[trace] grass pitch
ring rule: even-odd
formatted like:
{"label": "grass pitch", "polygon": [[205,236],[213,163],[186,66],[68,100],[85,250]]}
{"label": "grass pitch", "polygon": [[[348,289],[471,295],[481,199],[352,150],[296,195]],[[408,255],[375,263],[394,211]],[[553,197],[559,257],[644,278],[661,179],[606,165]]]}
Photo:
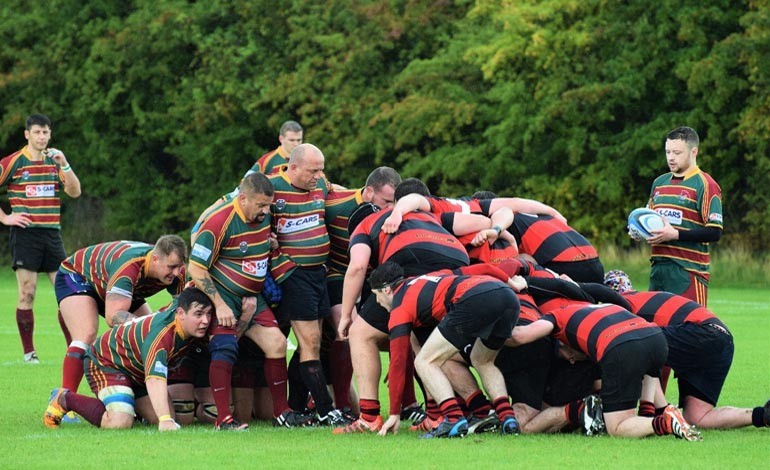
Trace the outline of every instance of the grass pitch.
{"label": "grass pitch", "polygon": [[[2,468],[220,468],[226,466],[280,468],[564,468],[762,468],[766,464],[770,429],[747,428],[727,431],[703,431],[704,442],[690,443],[667,437],[655,437],[639,440],[572,435],[502,437],[497,435],[481,435],[459,440],[421,440],[404,427],[398,435],[383,438],[373,435],[333,436],[329,429],[275,429],[265,423],[253,423],[247,433],[217,433],[209,426],[194,426],[175,433],[158,433],[154,427],[140,427],[124,431],[103,431],[86,424],[64,425],[57,431],[43,427],[41,419],[51,389],[60,383],[61,361],[65,344],[56,319],[55,299],[49,282],[41,277],[36,305],[35,342],[42,364],[24,365],[15,320],[16,283],[11,270],[4,267],[0,272],[0,296],[2,303],[0,322],[0,441]],[[767,338],[770,333],[770,289],[712,289],[710,293],[710,306],[731,329],[735,337],[736,353],[732,369],[719,404],[746,407],[761,406],[770,396],[770,355]],[[387,392],[384,386],[381,391],[382,409],[387,411]],[[670,400],[676,400],[676,385],[670,385]],[[164,300],[151,301],[154,307],[162,305]],[[88,390],[84,380],[80,392]]]}

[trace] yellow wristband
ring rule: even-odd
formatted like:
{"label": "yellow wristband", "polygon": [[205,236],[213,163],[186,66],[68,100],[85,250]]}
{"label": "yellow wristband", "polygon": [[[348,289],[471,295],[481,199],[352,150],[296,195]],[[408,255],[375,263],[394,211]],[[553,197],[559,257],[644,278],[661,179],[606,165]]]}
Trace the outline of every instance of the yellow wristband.
{"label": "yellow wristband", "polygon": [[159,422],[166,421],[173,421],[173,418],[168,414],[164,415],[163,415],[158,418]]}

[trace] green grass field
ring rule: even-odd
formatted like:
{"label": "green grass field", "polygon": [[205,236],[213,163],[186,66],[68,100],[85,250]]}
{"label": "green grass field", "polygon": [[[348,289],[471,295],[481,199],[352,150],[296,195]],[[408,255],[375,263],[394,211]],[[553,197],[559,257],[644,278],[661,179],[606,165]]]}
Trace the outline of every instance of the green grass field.
{"label": "green grass field", "polygon": [[[398,435],[382,438],[372,435],[333,436],[328,429],[275,429],[264,423],[253,423],[248,433],[218,433],[206,426],[194,426],[173,434],[160,434],[152,427],[140,427],[125,431],[103,431],[86,424],[64,425],[57,431],[43,427],[41,419],[51,389],[60,383],[60,367],[65,344],[55,316],[55,302],[51,286],[45,279],[41,279],[36,308],[35,342],[42,364],[24,365],[15,322],[16,284],[11,269],[0,270],[0,295],[3,300],[0,320],[0,446],[3,450],[0,468],[218,468],[226,465],[278,468],[384,468],[466,468],[476,466],[480,468],[580,468],[654,467],[659,468],[762,468],[766,459],[770,430],[750,428],[728,431],[704,431],[704,442],[691,443],[665,437],[630,440],[605,437],[589,438],[577,435],[503,437],[495,435],[475,436],[460,440],[423,441],[404,427]],[[714,289],[710,290],[710,306],[730,327],[735,337],[736,351],[733,367],[720,399],[720,403],[749,408],[763,404],[770,396],[770,352],[767,347],[770,330],[770,289]],[[380,397],[388,398],[384,387]]]}

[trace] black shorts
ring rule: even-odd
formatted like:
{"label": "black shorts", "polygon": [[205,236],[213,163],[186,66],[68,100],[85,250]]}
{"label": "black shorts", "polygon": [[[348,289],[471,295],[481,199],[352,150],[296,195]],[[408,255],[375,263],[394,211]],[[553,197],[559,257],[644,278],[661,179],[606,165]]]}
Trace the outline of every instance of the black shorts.
{"label": "black shorts", "polygon": [[324,266],[315,266],[313,267],[299,267],[292,272],[286,281],[281,284],[283,295],[281,302],[275,313],[279,324],[285,324],[291,321],[312,321],[322,319],[331,315],[326,279],[326,271]]}
{"label": "black shorts", "polygon": [[490,349],[499,350],[511,335],[512,329],[518,318],[519,308],[518,298],[511,288],[501,285],[501,287],[474,294],[463,295],[456,303],[451,305],[445,317],[438,323],[438,328],[442,335],[459,350],[463,350],[466,345],[474,343],[475,338],[481,339],[482,343]]}
{"label": "black shorts", "polygon": [[591,394],[594,390],[594,382],[601,377],[601,371],[598,365],[590,360],[578,361],[573,364],[562,358],[555,357],[552,361],[543,395],[543,402],[551,406],[562,406]]}
{"label": "black shorts", "polygon": [[231,384],[233,388],[254,388],[267,387],[267,383],[264,375],[264,363],[265,357],[263,352],[250,338],[242,337],[239,342],[238,347],[238,358],[233,367]]}
{"label": "black shorts", "polygon": [[566,274],[572,279],[577,282],[589,282],[602,284],[604,279],[604,268],[599,258],[589,259],[589,260],[570,262],[550,262],[546,267],[560,274]]}
{"label": "black shorts", "polygon": [[343,282],[344,283],[343,279],[339,279],[335,278],[327,281],[327,289],[330,306],[340,305],[342,302]]}
{"label": "black shorts", "polygon": [[658,331],[651,336],[641,339],[620,343],[606,352],[599,364],[602,370],[602,385],[601,396],[604,413],[635,409],[641,396],[643,375],[659,377],[661,368],[665,363],[668,352],[667,342],[662,332]]}
{"label": "black shorts", "polygon": [[39,273],[45,273],[56,272],[66,256],[60,231],[56,229],[27,228],[11,227],[9,239],[12,256],[12,268],[15,270],[20,268]]}
{"label": "black shorts", "polygon": [[207,345],[202,342],[191,345],[183,359],[174,367],[169,369],[168,378],[168,384],[193,384],[194,388],[204,388],[209,387],[209,376],[210,354]]}
{"label": "black shorts", "polygon": [[535,409],[541,409],[547,378],[554,356],[553,342],[550,337],[545,337],[534,342],[516,347],[503,347],[498,354],[495,364],[504,377],[507,391],[513,403],[524,403]]}
{"label": "black shorts", "polygon": [[693,396],[712,405],[716,405],[733,360],[734,350],[733,338],[728,330],[719,320],[703,324],[685,323],[661,328],[668,343],[669,348],[667,364],[675,371],[679,386],[680,406],[684,403],[684,396]]}

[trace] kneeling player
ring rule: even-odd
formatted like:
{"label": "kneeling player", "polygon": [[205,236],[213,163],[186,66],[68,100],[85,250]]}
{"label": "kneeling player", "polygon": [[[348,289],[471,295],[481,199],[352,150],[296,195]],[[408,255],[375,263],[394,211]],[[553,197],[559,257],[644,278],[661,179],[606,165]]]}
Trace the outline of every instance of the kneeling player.
{"label": "kneeling player", "polygon": [[186,288],[167,310],[126,323],[104,333],[90,349],[86,358],[86,375],[92,390],[98,399],[81,395],[61,387],[53,394],[43,418],[45,426],[54,428],[58,427],[64,414],[71,410],[77,412],[93,425],[104,428],[130,428],[134,422],[135,409],[140,416],[151,423],[158,423],[159,431],[172,431],[180,428],[174,418],[166,381],[169,366],[180,360],[187,351],[192,339],[205,337],[210,322],[212,305],[208,297],[201,291],[195,288]]}

